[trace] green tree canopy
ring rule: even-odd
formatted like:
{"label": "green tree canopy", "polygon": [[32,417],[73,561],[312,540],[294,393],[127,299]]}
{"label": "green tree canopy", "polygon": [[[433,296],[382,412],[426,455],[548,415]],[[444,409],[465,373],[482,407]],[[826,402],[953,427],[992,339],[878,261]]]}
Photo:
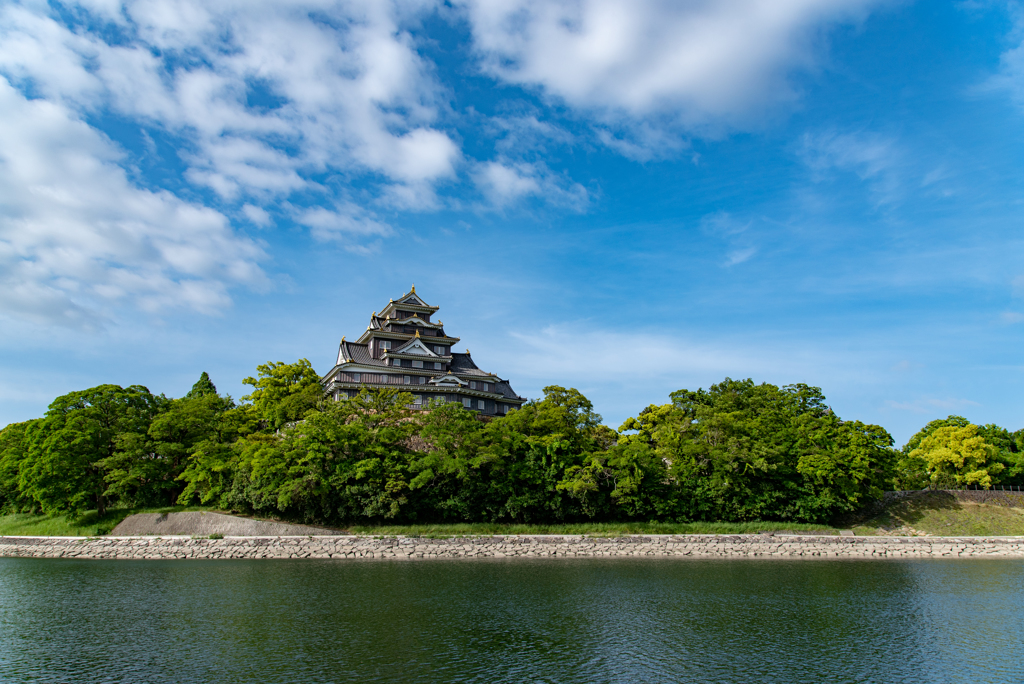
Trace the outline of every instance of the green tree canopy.
{"label": "green tree canopy", "polygon": [[165,398],[152,395],[147,388],[140,386],[101,385],[87,390],[67,394],[55,399],[41,423],[32,431],[27,461],[19,473],[19,488],[23,494],[33,499],[47,512],[76,511],[95,508],[102,514],[107,506],[105,471],[102,462],[116,454],[120,442],[130,435],[145,435],[153,418],[168,402]]}
{"label": "green tree canopy", "polygon": [[861,505],[864,501],[880,496],[889,479],[895,455],[890,435],[881,427],[841,421],[827,406],[820,389],[802,383],[782,387],[729,378],[707,390],[680,390],[671,394],[672,404],[651,407],[623,423],[621,444],[647,444],[667,467],[667,476],[672,480],[672,501],[661,503],[661,509],[680,519],[730,520],[776,519],[818,522]]}
{"label": "green tree canopy", "polygon": [[210,395],[217,395],[217,389],[210,379],[208,374],[204,370],[198,380],[184,397],[190,399]]}
{"label": "green tree canopy", "polygon": [[975,424],[960,427],[949,425],[937,428],[921,441],[919,446],[910,453],[910,457],[923,461],[932,483],[944,487],[972,485],[988,488],[993,485],[993,476],[1004,470],[1004,464],[993,462],[998,453],[998,449],[984,440]]}
{"label": "green tree canopy", "polygon": [[287,423],[301,420],[309,410],[315,408],[324,395],[319,376],[307,359],[299,359],[296,363],[270,362],[257,367],[258,378],[247,377],[242,382],[255,388],[250,394],[242,398],[243,401],[251,402],[253,409],[265,428],[272,430],[278,430]]}

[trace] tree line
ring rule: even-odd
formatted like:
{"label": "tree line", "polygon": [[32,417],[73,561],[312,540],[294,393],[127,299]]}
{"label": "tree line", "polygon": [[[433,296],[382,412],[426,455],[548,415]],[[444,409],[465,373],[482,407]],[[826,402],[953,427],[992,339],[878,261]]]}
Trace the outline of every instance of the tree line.
{"label": "tree line", "polygon": [[728,378],[708,389],[674,391],[666,405],[650,405],[615,431],[604,425],[588,399],[576,390],[555,386],[506,416],[485,419],[457,403],[434,402],[428,411],[410,409],[414,397],[395,388],[365,390],[354,398],[337,402],[324,397],[318,375],[306,359],[291,364],[270,362],[244,381],[253,390],[239,402],[219,393],[205,372],[187,395],[173,400],[141,386],[102,385],[56,398],[42,418],[9,425],[0,432],[0,509],[75,514],[83,511],[196,504],[319,524],[438,522],[713,521],[768,520],[823,523],[854,511],[889,489],[1024,484],[1024,429],[1013,433],[993,425],[977,426],[958,416],[930,423],[898,451],[884,427],[839,419],[819,388],[801,384],[782,386]]}

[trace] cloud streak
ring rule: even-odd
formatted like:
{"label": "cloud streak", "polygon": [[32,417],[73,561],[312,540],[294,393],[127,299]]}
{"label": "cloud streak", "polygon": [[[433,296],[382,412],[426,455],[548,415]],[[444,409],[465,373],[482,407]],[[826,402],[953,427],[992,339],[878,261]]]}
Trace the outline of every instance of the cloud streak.
{"label": "cloud streak", "polygon": [[[872,0],[726,0],[719,2],[678,2],[659,0],[462,0],[485,72],[503,81],[534,89],[577,110],[605,121],[624,122],[640,141],[664,137],[643,128],[653,122],[698,129],[743,124],[776,105],[793,101],[798,93],[786,77],[792,69],[814,69],[823,27],[857,20],[878,3]],[[607,141],[627,145],[610,135]]]}
{"label": "cloud streak", "polygon": [[167,192],[135,188],[119,164],[121,153],[110,141],[76,118],[65,106],[39,99],[29,101],[0,77],[0,106],[6,125],[0,127],[0,283],[0,314],[41,322],[81,328],[101,326],[108,304],[127,301],[148,311],[182,307],[212,314],[230,303],[228,288],[233,284],[260,285],[266,279],[258,263],[265,256],[258,243],[234,233],[224,215],[210,208],[184,201]]}

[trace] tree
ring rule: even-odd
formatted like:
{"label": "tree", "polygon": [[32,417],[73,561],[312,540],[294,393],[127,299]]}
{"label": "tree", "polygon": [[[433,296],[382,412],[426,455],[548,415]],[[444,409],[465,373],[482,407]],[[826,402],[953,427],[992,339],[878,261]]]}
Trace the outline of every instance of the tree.
{"label": "tree", "polygon": [[201,375],[199,379],[185,396],[186,400],[210,395],[217,395],[217,391],[216,387],[212,382],[205,370]]}
{"label": "tree", "polygon": [[[1013,432],[994,424],[977,425],[977,436],[982,437],[986,443],[996,448],[997,452],[993,459],[1004,467],[998,471],[989,469],[993,484],[1003,484],[1024,485],[1024,429]],[[933,420],[912,437],[902,449],[903,456],[897,466],[896,485],[897,489],[918,489],[935,484],[923,458],[912,455],[915,450],[919,449],[923,441],[937,430],[944,427],[953,427],[962,428],[973,424],[963,416],[951,415],[943,419]],[[951,480],[945,486],[954,486],[956,482]]]}
{"label": "tree", "polygon": [[179,478],[187,466],[189,459],[201,445],[208,450],[216,445],[234,442],[240,430],[239,422],[245,418],[236,410],[230,397],[222,397],[208,391],[212,385],[205,373],[187,397],[169,402],[164,411],[154,418],[146,434],[130,433],[119,436],[116,453],[98,463],[106,471],[107,495],[116,497],[125,504],[131,506],[174,505],[184,487]]}
{"label": "tree", "polygon": [[[676,519],[729,520],[786,520],[821,522],[881,495],[887,484],[895,456],[888,433],[880,427],[842,421],[830,410],[820,389],[802,383],[783,387],[729,378],[707,389],[673,391],[670,405],[651,406],[622,425],[620,444],[645,444],[666,465],[669,488],[650,504],[659,511]],[[648,476],[648,487],[654,486],[657,479]]]}
{"label": "tree", "polygon": [[925,463],[931,482],[941,487],[968,485],[976,485],[988,489],[993,483],[993,477],[1004,469],[1004,464],[991,462],[998,454],[998,449],[984,440],[977,425],[969,424],[961,427],[951,425],[937,428],[929,435],[920,441],[920,445],[910,453],[910,457],[920,459]]}
{"label": "tree", "polygon": [[250,402],[263,427],[275,431],[288,423],[301,420],[308,411],[316,407],[323,397],[323,391],[319,376],[306,359],[299,359],[296,363],[270,362],[257,367],[258,378],[248,377],[243,380],[244,384],[250,385],[254,388],[251,394],[244,396],[241,400]]}
{"label": "tree", "polygon": [[36,501],[45,512],[76,512],[95,507],[102,516],[108,504],[105,468],[101,463],[115,454],[121,443],[132,435],[145,435],[152,419],[168,402],[165,398],[152,395],[147,388],[140,386],[101,385],[87,390],[66,394],[54,400],[43,420],[33,432],[26,461],[19,474],[19,487],[22,493]]}
{"label": "tree", "polygon": [[19,485],[19,476],[27,461],[30,442],[42,419],[33,420],[11,424],[0,430],[0,510],[16,511],[32,505],[33,501],[22,492]]}
{"label": "tree", "polygon": [[376,521],[406,519],[414,514],[409,505],[412,454],[407,443],[417,427],[408,408],[414,397],[393,387],[376,390],[363,390],[357,397],[341,402],[324,402],[319,409],[304,411],[305,420],[285,426],[273,434],[259,433],[241,437],[229,450],[221,446],[211,448],[205,443],[196,450],[181,478],[187,485],[178,501],[185,504],[197,498],[204,503],[213,502],[222,507],[273,513],[310,522]]}

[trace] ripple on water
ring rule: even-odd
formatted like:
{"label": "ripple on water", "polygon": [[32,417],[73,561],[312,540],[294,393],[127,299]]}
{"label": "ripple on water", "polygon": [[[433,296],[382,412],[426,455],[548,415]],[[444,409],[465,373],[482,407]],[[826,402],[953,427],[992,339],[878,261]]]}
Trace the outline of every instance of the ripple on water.
{"label": "ripple on water", "polygon": [[662,559],[425,561],[413,563],[305,561],[99,561],[0,559],[0,680],[26,682],[666,682],[1021,682],[1024,636],[1024,564],[1013,560],[808,562]]}

